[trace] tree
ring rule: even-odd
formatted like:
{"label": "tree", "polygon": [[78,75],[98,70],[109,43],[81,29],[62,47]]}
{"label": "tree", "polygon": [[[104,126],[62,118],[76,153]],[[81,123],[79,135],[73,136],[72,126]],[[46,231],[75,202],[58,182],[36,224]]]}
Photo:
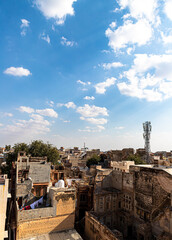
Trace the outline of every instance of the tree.
{"label": "tree", "polygon": [[20,143],[14,144],[13,150],[14,148],[14,152],[10,153],[7,154],[6,161],[6,165],[2,167],[1,168],[2,173],[7,174],[10,176],[10,170],[13,162],[17,161],[18,152],[23,151],[25,151],[27,155],[28,154],[29,154],[34,157],[43,157],[47,156],[47,160],[53,164],[55,165],[58,164],[59,157],[59,153],[57,148],[48,143],[44,143],[44,142],[40,140],[36,140],[31,143],[32,144]]}
{"label": "tree", "polygon": [[105,162],[106,158],[107,160],[107,155],[103,153],[101,154],[100,155],[100,162]]}
{"label": "tree", "polygon": [[94,154],[92,157],[87,160],[87,161],[86,165],[89,169],[91,165],[98,165],[99,161],[100,161],[100,157],[98,155]]}
{"label": "tree", "polygon": [[26,152],[27,155],[29,152],[29,148],[27,144],[25,143],[16,143],[18,144],[14,144],[13,150],[14,148],[14,152],[16,155],[17,158],[18,152],[22,151]]}
{"label": "tree", "polygon": [[129,161],[134,161],[136,165],[139,164],[145,164],[145,162],[139,157],[141,156],[130,154],[127,159]]}
{"label": "tree", "polygon": [[57,148],[48,143],[44,143],[44,142],[40,140],[36,140],[32,142],[29,146],[29,154],[30,152],[31,156],[36,157],[40,157],[47,156],[47,159],[48,161],[54,163],[52,164],[57,164],[57,163],[59,159],[59,153]]}
{"label": "tree", "polygon": [[5,151],[10,151],[11,149],[11,145],[5,145]]}

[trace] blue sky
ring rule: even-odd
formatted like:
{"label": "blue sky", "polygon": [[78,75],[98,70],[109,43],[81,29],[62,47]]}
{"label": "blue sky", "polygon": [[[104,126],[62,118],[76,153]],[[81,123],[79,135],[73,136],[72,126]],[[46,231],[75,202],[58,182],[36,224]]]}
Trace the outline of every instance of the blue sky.
{"label": "blue sky", "polygon": [[11,144],[19,142],[29,142],[36,139],[41,139],[54,144],[58,147],[62,146],[67,147],[77,146],[82,147],[84,143],[90,148],[101,148],[102,150],[119,149],[126,147],[140,148],[144,146],[142,123],[148,120],[152,122],[151,147],[152,151],[161,150],[171,150],[172,123],[172,27],[172,0],[117,0],[93,0],[9,0],[0,2],[0,20],[1,24],[0,31],[1,40],[0,49],[1,54],[0,75],[1,92],[0,97],[0,145]]}

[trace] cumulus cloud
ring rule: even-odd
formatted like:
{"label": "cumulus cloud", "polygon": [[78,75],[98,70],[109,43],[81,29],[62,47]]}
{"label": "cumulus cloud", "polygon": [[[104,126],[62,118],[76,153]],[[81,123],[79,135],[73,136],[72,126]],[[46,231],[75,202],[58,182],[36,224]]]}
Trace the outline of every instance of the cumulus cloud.
{"label": "cumulus cloud", "polygon": [[103,118],[90,118],[80,117],[81,120],[84,120],[92,124],[99,125],[103,125],[107,123],[107,119]]}
{"label": "cumulus cloud", "polygon": [[104,69],[109,70],[112,68],[114,68],[123,67],[124,65],[122,63],[118,62],[113,62],[111,63],[103,63],[102,65]]}
{"label": "cumulus cloud", "polygon": [[18,110],[21,112],[32,113],[34,112],[34,109],[29,107],[24,106],[20,106]]}
{"label": "cumulus cloud", "polygon": [[[54,111],[55,110],[51,108],[41,109],[36,109],[36,110],[30,107],[22,106],[21,106],[17,109],[21,112],[25,112],[30,114],[31,113],[38,113],[39,115],[34,114],[36,115],[34,116],[39,116],[40,115],[50,117],[57,118],[58,116],[58,114]],[[33,116],[35,115],[31,115]]]}
{"label": "cumulus cloud", "polygon": [[50,131],[49,127],[50,125],[49,121],[46,120],[41,116],[34,114],[32,114],[30,119],[28,120],[19,120],[14,122],[14,124],[8,125],[2,129],[1,133],[4,134],[10,135],[11,138],[12,136],[16,139],[21,136],[30,137],[30,136],[34,137],[36,135],[40,134],[44,134]]}
{"label": "cumulus cloud", "polygon": [[95,97],[93,96],[85,96],[84,99],[87,100],[95,100]]}
{"label": "cumulus cloud", "polygon": [[103,126],[99,126],[99,125],[95,127],[92,127],[88,126],[84,129],[78,129],[79,132],[89,132],[91,133],[94,132],[92,133],[96,132],[100,132],[105,129]]}
{"label": "cumulus cloud", "polygon": [[77,45],[77,43],[73,41],[69,41],[68,39],[63,36],[61,38],[61,44],[69,47],[74,47],[72,46]]}
{"label": "cumulus cloud", "polygon": [[57,118],[58,116],[57,112],[54,111],[54,109],[48,108],[46,109],[39,109],[35,110],[36,112],[37,113],[44,116],[50,117]]}
{"label": "cumulus cloud", "polygon": [[116,80],[116,78],[112,77],[110,78],[109,78],[105,81],[97,84],[94,86],[96,90],[96,93],[100,94],[104,94],[105,93],[107,88],[114,85]]}
{"label": "cumulus cloud", "polygon": [[116,22],[112,22],[109,26],[111,27],[109,28],[115,28],[117,26]]}
{"label": "cumulus cloud", "polygon": [[40,34],[40,38],[45,41],[49,44],[50,44],[50,38],[48,34],[46,35],[45,33],[41,33],[43,34]]}
{"label": "cumulus cloud", "polygon": [[170,35],[166,35],[162,32],[161,31],[161,36],[164,44],[167,44],[172,43],[172,33],[168,34]]}
{"label": "cumulus cloud", "polygon": [[123,0],[118,0],[118,3],[121,8],[122,9],[129,8],[130,16],[136,19],[142,19],[144,18],[148,20],[149,22],[154,23],[156,19],[157,15],[157,10],[156,12],[158,5],[158,0]]}
{"label": "cumulus cloud", "polygon": [[0,123],[0,127],[4,126],[2,125],[4,124]]}
{"label": "cumulus cloud", "polygon": [[122,126],[118,126],[120,127],[115,127],[116,130],[121,130],[125,128]]}
{"label": "cumulus cloud", "polygon": [[120,49],[125,48],[129,45],[127,44],[136,44],[139,46],[141,46],[147,44],[151,39],[153,32],[153,30],[149,22],[145,19],[141,19],[134,23],[130,20],[126,20],[124,23],[124,25],[119,27],[115,30],[108,28],[105,33],[106,35],[109,39],[109,45],[115,52],[119,50]]}
{"label": "cumulus cloud", "polygon": [[171,21],[172,19],[172,14],[171,16],[172,8],[172,1],[170,0],[166,0],[165,3],[164,7],[164,11],[167,16]]}
{"label": "cumulus cloud", "polygon": [[77,80],[77,84],[78,83],[84,86],[89,85],[91,85],[91,82],[87,81],[89,82],[84,82],[80,80]]}
{"label": "cumulus cloud", "polygon": [[172,97],[172,55],[158,55],[136,54],[135,57],[133,66],[127,71],[123,73],[123,78],[127,79],[127,81],[124,81],[117,84],[117,86],[122,94],[129,96],[136,97],[140,99],[145,99],[148,101],[160,101]]}
{"label": "cumulus cloud", "polygon": [[12,117],[14,115],[11,113],[5,112],[3,115],[8,117]]}
{"label": "cumulus cloud", "polygon": [[104,107],[98,107],[94,105],[90,105],[86,104],[82,107],[78,107],[76,111],[81,114],[82,117],[96,117],[101,115],[104,116],[108,116],[108,112],[106,108]]}
{"label": "cumulus cloud", "polygon": [[56,104],[60,107],[64,106],[69,109],[70,108],[71,108],[75,109],[76,107],[75,103],[73,102],[69,102],[64,104],[62,103]]}
{"label": "cumulus cloud", "polygon": [[67,15],[74,15],[74,12],[73,3],[77,1],[78,0],[34,0],[34,3],[37,8],[41,11],[44,16],[48,19],[52,18],[55,19],[56,23],[59,24],[63,24],[65,20]]}
{"label": "cumulus cloud", "polygon": [[21,23],[20,27],[22,31],[21,30],[21,35],[24,36],[26,35],[27,29],[29,26],[30,22],[29,21],[25,19],[21,19]]}
{"label": "cumulus cloud", "polygon": [[29,70],[22,67],[11,67],[7,68],[4,72],[6,74],[20,77],[24,76],[28,76],[32,74],[31,73]]}
{"label": "cumulus cloud", "polygon": [[45,103],[51,107],[55,106],[54,105],[54,101],[48,101]]}

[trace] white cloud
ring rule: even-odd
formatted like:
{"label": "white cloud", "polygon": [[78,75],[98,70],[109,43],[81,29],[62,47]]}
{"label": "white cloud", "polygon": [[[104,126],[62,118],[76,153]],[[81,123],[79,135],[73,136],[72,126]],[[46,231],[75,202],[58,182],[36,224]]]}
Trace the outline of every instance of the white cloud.
{"label": "white cloud", "polygon": [[107,119],[103,118],[90,118],[80,117],[81,120],[84,120],[92,124],[99,125],[103,125],[107,123]]}
{"label": "white cloud", "polygon": [[54,19],[55,19],[57,24],[63,24],[65,20],[67,15],[74,15],[74,12],[73,3],[77,1],[78,0],[34,0],[34,3],[37,7],[47,19],[53,18]]}
{"label": "white cloud", "polygon": [[84,86],[89,85],[91,85],[91,82],[87,81],[89,82],[84,82],[80,80],[77,80],[77,84],[78,83]]}
{"label": "white cloud", "polygon": [[4,125],[0,123],[0,127],[2,127]]}
{"label": "white cloud", "polygon": [[172,34],[170,34],[167,36],[163,34],[165,33],[161,32],[161,36],[164,43],[165,44],[167,44],[172,43]]}
{"label": "white cloud", "polygon": [[108,54],[109,53],[111,52],[108,50],[103,50],[100,52]]}
{"label": "white cloud", "polygon": [[71,108],[75,109],[76,107],[76,106],[73,102],[69,102],[63,105],[67,107],[67,108]]}
{"label": "white cloud", "polygon": [[115,127],[116,130],[121,130],[125,128],[122,126],[118,126],[120,127]]}
{"label": "white cloud", "polygon": [[127,50],[127,54],[130,55],[131,55],[131,54],[135,49],[135,47],[129,47]]}
{"label": "white cloud", "polygon": [[108,28],[105,33],[106,35],[109,39],[109,45],[115,52],[123,48],[127,47],[128,44],[136,44],[139,46],[141,46],[147,44],[151,39],[153,32],[152,28],[150,24],[147,20],[143,19],[141,19],[134,23],[130,20],[125,21],[123,26],[118,27],[116,30],[111,30],[113,29]]}
{"label": "white cloud", "polygon": [[78,107],[76,111],[81,114],[82,117],[96,117],[101,115],[104,116],[108,116],[108,113],[106,108],[104,107],[98,107],[94,105],[91,105],[91,106],[87,104],[86,104],[82,107]]}
{"label": "white cloud", "polygon": [[4,72],[6,74],[16,76],[22,77],[23,76],[27,76],[31,75],[31,72],[27,69],[22,68],[24,67],[9,67],[11,68],[7,68]]}
{"label": "white cloud", "polygon": [[46,109],[39,109],[35,110],[36,112],[37,113],[44,116],[56,118],[58,117],[57,111],[56,113],[53,109],[48,108]]}
{"label": "white cloud", "polygon": [[49,44],[50,44],[50,38],[48,34],[46,35],[45,33],[41,33],[43,34],[40,34],[40,38],[45,41]]}
{"label": "white cloud", "polygon": [[26,35],[27,28],[29,27],[30,22],[29,21],[25,19],[21,19],[21,23],[22,22],[20,26],[21,30],[22,28],[21,35],[24,36]]}
{"label": "white cloud", "polygon": [[111,27],[109,28],[115,28],[117,26],[116,22],[112,22],[109,26]]}
{"label": "white cloud", "polygon": [[95,127],[93,127],[95,128],[88,126],[84,129],[78,129],[79,132],[91,132],[89,133],[94,132],[92,133],[96,132],[100,132],[105,129],[103,126],[99,126],[99,125]]}
{"label": "white cloud", "polygon": [[154,55],[140,54],[136,54],[133,65],[128,71],[124,72],[123,77],[129,81],[118,83],[117,85],[121,93],[128,96],[136,97],[140,99],[145,99],[148,101],[161,101],[168,98],[172,98],[172,55]]}
{"label": "white cloud", "polygon": [[96,90],[96,93],[100,94],[104,94],[106,92],[106,88],[107,88],[114,85],[116,80],[116,78],[112,77],[110,78],[109,78],[104,82],[99,83],[94,86]]}
{"label": "white cloud", "polygon": [[156,19],[157,14],[158,0],[123,0],[118,0],[118,4],[120,5],[121,9],[124,9],[128,7],[129,9],[130,14],[133,18],[137,19],[141,19],[145,18],[146,19],[150,22],[154,23]]}
{"label": "white cloud", "polygon": [[93,96],[85,96],[84,99],[87,100],[95,100],[95,97]]}
{"label": "white cloud", "polygon": [[124,65],[122,63],[118,62],[113,62],[111,63],[103,63],[102,65],[104,69],[109,70],[112,68],[114,68],[123,67]]}
{"label": "white cloud", "polygon": [[14,115],[11,113],[5,112],[3,115],[8,117],[12,117]]}
{"label": "white cloud", "polygon": [[48,101],[45,103],[51,107],[55,106],[54,105],[54,102],[52,101]]}
{"label": "white cloud", "polygon": [[80,84],[85,86],[86,84],[86,83],[80,80],[77,80],[77,83],[81,83]]}
{"label": "white cloud", "polygon": [[69,41],[68,39],[63,36],[61,38],[61,44],[69,47],[74,47],[72,46],[77,45],[77,43],[73,41]]}
{"label": "white cloud", "polygon": [[61,103],[60,103],[56,105],[60,107],[64,106],[69,109],[70,108],[71,108],[75,109],[76,107],[76,106],[73,102],[69,102],[65,104]]}
{"label": "white cloud", "polygon": [[28,137],[32,136],[32,138],[36,135],[40,134],[44,134],[50,131],[49,127],[50,125],[49,121],[46,120],[41,116],[34,114],[32,114],[30,119],[28,120],[20,120],[16,121],[13,125],[8,125],[4,128],[2,129],[1,133],[4,134],[8,135],[11,137],[13,136],[15,139],[20,138],[22,136]]}
{"label": "white cloud", "polygon": [[168,18],[172,21],[172,13],[171,15],[172,11],[172,1],[170,0],[165,0],[164,11]]}
{"label": "white cloud", "polygon": [[70,123],[72,121],[68,120],[65,120],[62,122],[66,123]]}
{"label": "white cloud", "polygon": [[21,112],[32,113],[34,112],[34,109],[29,107],[24,106],[20,106],[18,110]]}

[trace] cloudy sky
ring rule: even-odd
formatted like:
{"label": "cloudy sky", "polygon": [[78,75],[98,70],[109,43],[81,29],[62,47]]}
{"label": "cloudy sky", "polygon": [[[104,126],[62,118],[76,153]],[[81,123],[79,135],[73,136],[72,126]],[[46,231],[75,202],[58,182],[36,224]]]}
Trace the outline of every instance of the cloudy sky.
{"label": "cloudy sky", "polygon": [[0,33],[1,39],[0,50],[1,54],[0,75],[0,145],[11,144],[19,142],[29,142],[36,139],[41,139],[54,144],[58,147],[62,146],[67,147],[77,146],[82,147],[84,143],[90,148],[101,148],[102,150],[119,149],[126,147],[140,148],[144,146],[142,123],[150,120],[152,124],[151,145],[152,151],[161,150],[171,150],[172,122],[172,0],[65,0],[9,0],[0,2],[0,20],[1,24]]}

